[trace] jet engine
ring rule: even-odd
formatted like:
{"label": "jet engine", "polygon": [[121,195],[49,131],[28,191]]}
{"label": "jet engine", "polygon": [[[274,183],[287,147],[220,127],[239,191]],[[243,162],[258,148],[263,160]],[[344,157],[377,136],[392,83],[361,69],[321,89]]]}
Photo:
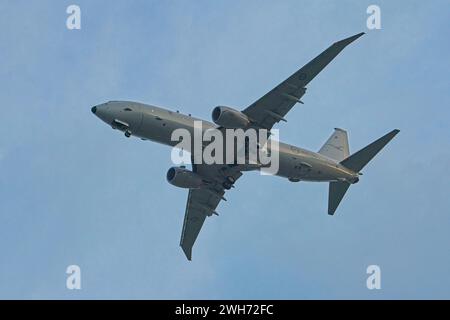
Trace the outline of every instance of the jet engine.
{"label": "jet engine", "polygon": [[171,167],[168,171],[166,177],[168,182],[173,185],[181,188],[196,189],[202,187],[205,183],[201,176],[183,167]]}
{"label": "jet engine", "polygon": [[218,125],[222,126],[226,128],[235,129],[242,128],[246,128],[250,122],[247,116],[241,112],[229,107],[221,106],[217,106],[219,107],[214,108],[212,114],[212,120]]}

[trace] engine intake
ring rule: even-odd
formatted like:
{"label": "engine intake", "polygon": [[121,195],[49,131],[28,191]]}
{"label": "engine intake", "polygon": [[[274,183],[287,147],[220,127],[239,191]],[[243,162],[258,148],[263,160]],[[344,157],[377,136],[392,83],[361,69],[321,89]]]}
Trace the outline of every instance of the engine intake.
{"label": "engine intake", "polygon": [[213,109],[212,116],[212,120],[218,125],[228,128],[232,129],[245,128],[250,124],[250,121],[246,115],[239,111],[229,107],[222,106],[218,106]]}
{"label": "engine intake", "polygon": [[168,170],[166,175],[167,181],[171,184],[178,187],[182,188],[195,189],[202,187],[205,183],[202,178],[202,177],[188,169],[181,167],[173,167]]}

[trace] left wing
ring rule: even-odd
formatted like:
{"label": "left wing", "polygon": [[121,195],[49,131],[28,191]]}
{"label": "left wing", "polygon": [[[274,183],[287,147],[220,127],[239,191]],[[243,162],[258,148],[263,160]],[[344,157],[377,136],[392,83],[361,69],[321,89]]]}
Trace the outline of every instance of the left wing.
{"label": "left wing", "polygon": [[193,165],[193,171],[212,182],[208,186],[198,189],[190,189],[188,197],[180,244],[188,260],[191,260],[192,254],[192,248],[194,244],[206,218],[214,214],[218,215],[215,210],[221,200],[225,200],[224,196],[225,190],[231,188],[235,182],[242,174],[238,166],[221,165],[213,164],[211,165],[202,164],[198,165]]}
{"label": "left wing", "polygon": [[270,130],[274,124],[280,121],[286,121],[284,117],[296,103],[303,103],[300,99],[305,94],[306,90],[305,86],[325,68],[345,47],[364,34],[363,32],[353,36],[334,43],[327,49],[265,95],[244,110],[242,112],[250,118],[254,126],[258,128],[264,128]]}

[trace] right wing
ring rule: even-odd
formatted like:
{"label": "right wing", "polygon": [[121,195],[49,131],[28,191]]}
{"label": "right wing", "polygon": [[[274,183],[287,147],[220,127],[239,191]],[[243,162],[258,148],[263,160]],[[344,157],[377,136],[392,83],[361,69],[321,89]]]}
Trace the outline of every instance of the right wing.
{"label": "right wing", "polygon": [[365,33],[360,33],[351,37],[336,42],[307,64],[261,98],[241,112],[245,113],[252,121],[255,128],[264,128],[270,130],[274,124],[280,121],[286,121],[284,117],[296,103],[302,103],[300,99],[305,94],[306,90],[305,86],[315,77],[349,44]]}
{"label": "right wing", "polygon": [[199,165],[193,165],[193,171],[212,182],[209,186],[198,189],[190,189],[187,202],[180,244],[189,261],[192,257],[192,248],[207,216],[218,215],[215,211],[217,206],[224,197],[225,191],[224,183],[230,183],[230,188],[234,183],[242,174],[238,167],[224,165],[210,164],[212,165],[201,164]]}

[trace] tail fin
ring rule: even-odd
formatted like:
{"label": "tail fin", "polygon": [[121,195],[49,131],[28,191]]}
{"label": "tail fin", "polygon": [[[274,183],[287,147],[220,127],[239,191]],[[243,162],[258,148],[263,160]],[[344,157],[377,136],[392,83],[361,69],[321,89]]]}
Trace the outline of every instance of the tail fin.
{"label": "tail fin", "polygon": [[335,160],[339,162],[345,159],[349,156],[349,148],[347,132],[344,130],[339,128],[335,128],[335,130],[331,136],[321,148],[318,152],[321,154]]}
{"label": "tail fin", "polygon": [[394,138],[396,134],[400,131],[396,129],[390,132],[364,148],[353,154],[341,162],[342,165],[356,172],[358,172],[378,153],[390,140]]}
{"label": "tail fin", "polygon": [[[399,130],[395,129],[364,148],[348,157],[344,160],[339,162],[344,166],[356,172],[359,172],[381,149],[391,140],[398,134]],[[343,181],[336,182],[330,182],[329,189],[328,214],[333,215],[349,187],[350,183]],[[329,143],[327,142],[321,150]]]}

